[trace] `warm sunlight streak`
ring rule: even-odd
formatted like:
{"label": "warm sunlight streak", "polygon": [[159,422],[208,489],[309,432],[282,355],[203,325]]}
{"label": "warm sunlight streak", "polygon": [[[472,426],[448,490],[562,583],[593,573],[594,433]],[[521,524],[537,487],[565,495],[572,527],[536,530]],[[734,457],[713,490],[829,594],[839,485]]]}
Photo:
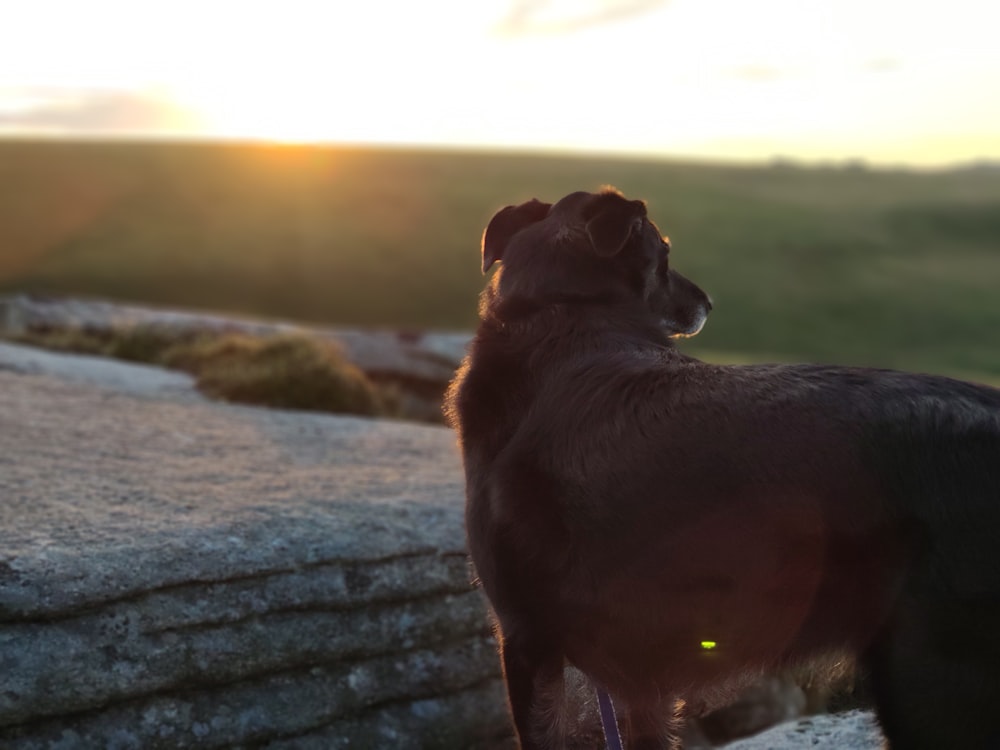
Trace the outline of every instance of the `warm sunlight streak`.
{"label": "warm sunlight streak", "polygon": [[[428,0],[424,3],[331,3],[314,0],[142,3],[102,0],[81,4],[41,0],[20,7],[14,23],[0,27],[0,134],[23,121],[65,129],[99,127],[114,113],[116,130],[300,141],[351,141],[587,149],[742,159],[767,159],[777,155],[811,159],[860,159],[926,164],[1000,156],[1000,98],[990,95],[1000,75],[993,34],[1000,21],[1000,7],[986,0],[954,0],[946,6],[912,3],[907,0],[820,2],[761,0],[757,3],[692,0],[482,0]],[[165,121],[170,106],[193,116]]]}

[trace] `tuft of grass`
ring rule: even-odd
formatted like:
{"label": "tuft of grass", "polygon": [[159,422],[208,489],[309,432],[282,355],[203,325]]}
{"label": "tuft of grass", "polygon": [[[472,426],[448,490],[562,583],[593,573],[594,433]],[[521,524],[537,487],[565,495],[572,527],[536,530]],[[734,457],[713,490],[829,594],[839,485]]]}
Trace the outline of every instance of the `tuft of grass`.
{"label": "tuft of grass", "polygon": [[375,384],[360,368],[348,361],[338,346],[329,340],[305,333],[262,336],[230,332],[187,331],[156,324],[142,324],[114,331],[81,329],[35,330],[11,338],[21,343],[66,352],[104,356],[185,371],[194,376],[197,388],[207,396],[233,402],[272,407],[320,411],[335,413],[402,418],[413,417],[403,406],[402,394],[395,384]]}
{"label": "tuft of grass", "polygon": [[106,356],[109,345],[109,335],[102,331],[94,331],[82,329],[34,329],[23,333],[5,336],[10,341],[60,352],[91,355]]}
{"label": "tuft of grass", "polygon": [[112,330],[82,327],[54,328],[35,328],[7,338],[16,342],[62,352],[110,357],[138,363],[165,365],[164,356],[167,352],[212,335],[193,331],[185,331],[157,324],[139,324]]}
{"label": "tuft of grass", "polygon": [[376,387],[362,371],[347,360],[335,344],[317,337],[303,334],[284,334],[262,337],[239,334],[226,334],[179,343],[162,353],[162,361],[166,366],[187,371],[195,376],[197,387],[208,396],[234,402],[275,407],[374,416],[398,416],[398,399],[390,391]]}
{"label": "tuft of grass", "polygon": [[163,325],[151,324],[137,324],[110,333],[105,347],[101,354],[114,358],[133,362],[160,365],[166,365],[165,355],[180,346],[189,345],[210,335],[201,332],[182,330]]}

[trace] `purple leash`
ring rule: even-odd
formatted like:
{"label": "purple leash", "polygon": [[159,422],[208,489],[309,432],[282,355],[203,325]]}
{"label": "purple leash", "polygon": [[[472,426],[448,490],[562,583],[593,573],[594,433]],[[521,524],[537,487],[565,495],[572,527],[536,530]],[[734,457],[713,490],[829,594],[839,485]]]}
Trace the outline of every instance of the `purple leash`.
{"label": "purple leash", "polygon": [[596,689],[602,725],[606,742],[607,750],[622,750],[622,744],[614,709],[613,703],[609,694],[602,687],[597,687]]}

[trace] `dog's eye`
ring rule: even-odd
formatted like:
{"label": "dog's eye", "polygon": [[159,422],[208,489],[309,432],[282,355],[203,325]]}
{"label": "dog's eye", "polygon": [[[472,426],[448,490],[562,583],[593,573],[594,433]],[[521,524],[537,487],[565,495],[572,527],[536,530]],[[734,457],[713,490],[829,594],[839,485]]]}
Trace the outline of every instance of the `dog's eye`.
{"label": "dog's eye", "polygon": [[658,266],[657,271],[661,276],[666,276],[668,269],[668,265],[670,246],[669,238],[664,236],[662,239],[662,255]]}

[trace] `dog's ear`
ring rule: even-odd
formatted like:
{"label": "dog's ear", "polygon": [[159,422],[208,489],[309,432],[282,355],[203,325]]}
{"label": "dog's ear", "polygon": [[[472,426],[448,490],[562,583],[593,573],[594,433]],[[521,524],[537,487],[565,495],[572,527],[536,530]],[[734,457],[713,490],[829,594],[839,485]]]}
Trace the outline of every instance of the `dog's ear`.
{"label": "dog's ear", "polygon": [[552,205],[533,199],[518,206],[508,206],[501,210],[492,218],[484,232],[482,240],[482,271],[484,275],[494,263],[501,260],[506,247],[515,234],[527,226],[545,218]]}
{"label": "dog's ear", "polygon": [[637,230],[646,214],[646,207],[643,201],[625,199],[620,193],[608,191],[598,195],[586,212],[587,220],[585,226],[586,231],[597,254],[606,257],[612,257],[622,250],[633,231]]}

